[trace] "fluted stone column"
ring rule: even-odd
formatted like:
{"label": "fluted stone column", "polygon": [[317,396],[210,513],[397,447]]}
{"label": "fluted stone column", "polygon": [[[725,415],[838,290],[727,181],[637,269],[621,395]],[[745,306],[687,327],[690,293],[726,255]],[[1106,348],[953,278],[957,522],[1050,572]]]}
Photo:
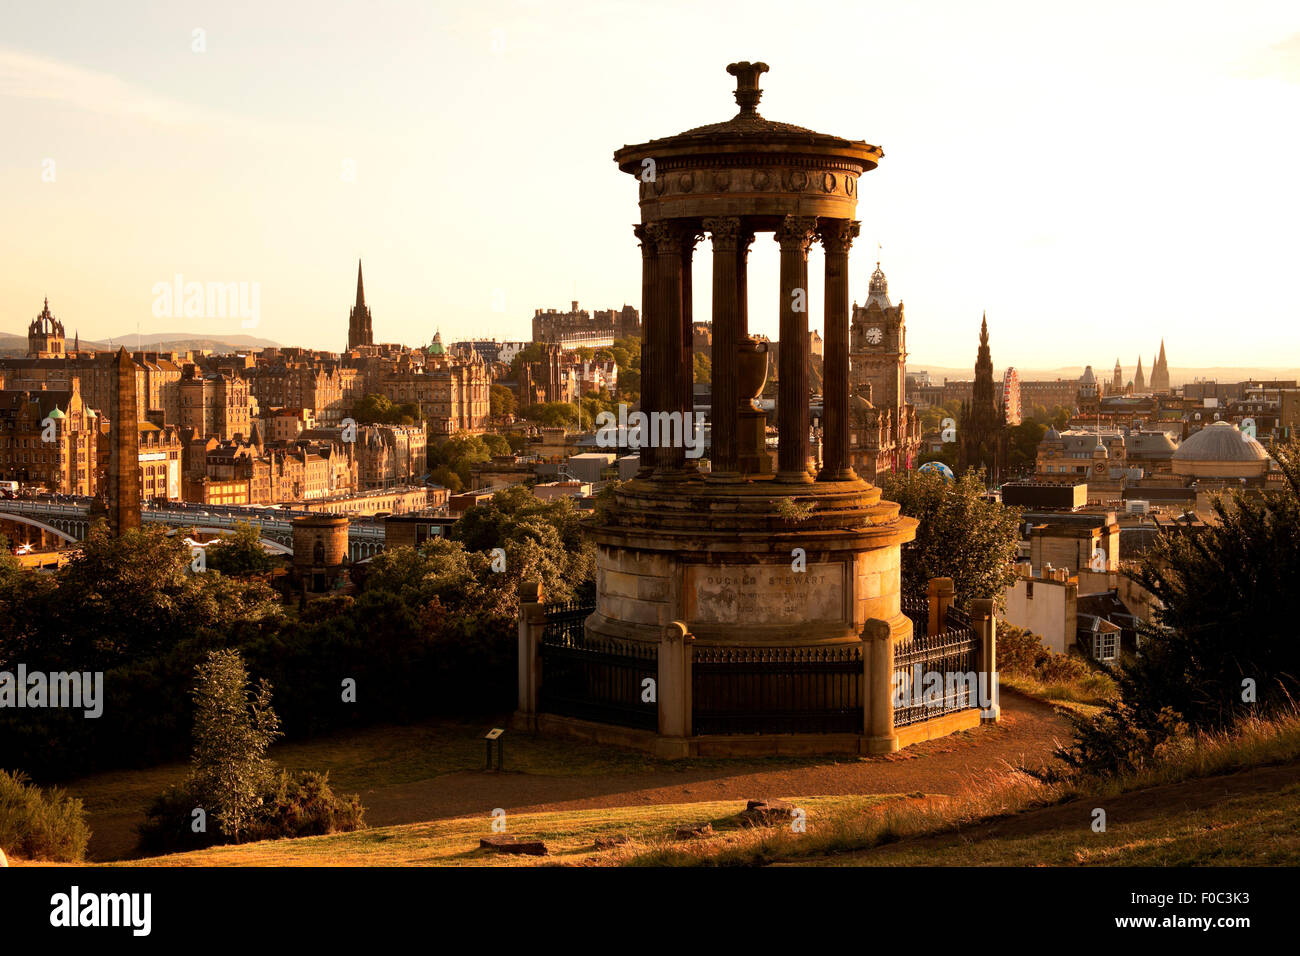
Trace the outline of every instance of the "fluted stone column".
{"label": "fluted stone column", "polygon": [[[681,386],[681,372],[683,349],[683,230],[680,224],[672,222],[648,223],[647,229],[656,247],[655,291],[656,323],[652,338],[657,336],[661,344],[659,361],[653,371],[661,384],[656,389],[656,407],[647,411],[683,413],[683,392]],[[651,415],[647,439],[655,437],[660,446],[654,449],[655,477],[681,477],[684,472],[684,448],[666,441],[668,429],[660,427],[655,417]]]}
{"label": "fluted stone column", "polygon": [[[681,231],[681,307],[682,347],[677,367],[683,427],[683,440],[689,440],[691,436],[687,434],[685,413],[692,412],[694,407],[693,314],[692,269],[694,248],[702,234],[692,226],[684,226]],[[684,450],[682,456],[682,467],[688,475],[698,475],[699,469],[697,461],[686,457]],[[701,428],[699,440],[703,441],[703,432]]]}
{"label": "fluted stone column", "polygon": [[740,221],[740,230],[738,238],[736,273],[737,277],[738,325],[738,342],[748,336],[748,306],[747,263],[749,251],[755,237],[754,230],[747,225],[743,216]]}
{"label": "fluted stone column", "polygon": [[712,479],[738,478],[739,470],[738,443],[738,418],[740,397],[738,391],[737,354],[741,335],[740,290],[740,262],[744,254],[740,246],[741,221],[738,217],[704,219],[703,226],[711,235],[713,258],[712,318],[713,348],[711,424],[712,446]]}
{"label": "fluted stone column", "polygon": [[[656,278],[657,257],[655,243],[644,224],[634,226],[634,232],[639,241],[642,254],[642,386],[640,407],[643,412],[648,412],[651,407],[658,407],[659,401],[657,392],[662,382],[662,376],[653,374],[661,346],[662,336],[656,333],[657,323],[655,297],[657,289]],[[646,445],[639,449],[640,463],[637,478],[647,478],[652,474],[654,466],[654,450]]]}
{"label": "fluted stone column", "polygon": [[819,234],[825,252],[824,313],[823,434],[823,466],[818,481],[849,481],[857,477],[851,466],[849,443],[849,282],[848,262],[850,245],[860,230],[859,222],[847,220],[824,220],[820,223]]}
{"label": "fluted stone column", "polygon": [[808,379],[809,349],[807,258],[816,223],[815,218],[787,216],[774,236],[780,247],[780,281],[781,287],[778,410],[779,449],[777,481],[789,483],[801,483],[813,481],[808,469],[810,448],[809,433]]}

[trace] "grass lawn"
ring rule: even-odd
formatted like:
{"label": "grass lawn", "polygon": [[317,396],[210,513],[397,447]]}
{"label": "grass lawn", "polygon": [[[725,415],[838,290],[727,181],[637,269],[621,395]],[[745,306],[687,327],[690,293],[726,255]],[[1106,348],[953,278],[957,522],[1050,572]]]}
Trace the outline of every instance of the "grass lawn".
{"label": "grass lawn", "polygon": [[1112,813],[1105,833],[1091,830],[1089,808],[1080,805],[1077,826],[1018,836],[998,835],[994,826],[978,833],[959,833],[883,846],[868,851],[803,861],[803,865],[836,866],[927,866],[939,863],[956,866],[1022,866],[1026,864],[1056,866],[1297,866],[1300,862],[1300,783],[1273,793],[1255,794],[1234,798],[1202,810],[1188,809],[1128,822]]}
{"label": "grass lawn", "polygon": [[[748,831],[735,821],[735,815],[746,807],[744,801],[722,801],[547,813],[514,814],[506,816],[506,832],[521,839],[540,839],[546,843],[550,854],[544,857],[502,855],[478,847],[479,839],[492,834],[492,818],[483,816],[379,828],[328,836],[261,842],[132,861],[116,865],[147,866],[291,866],[295,865],[382,866],[416,865],[481,866],[580,864],[615,862],[655,841],[671,838],[676,828],[711,823],[717,835],[708,841],[712,846],[746,838]],[[812,830],[820,817],[858,815],[897,798],[888,796],[788,797],[791,804],[805,810],[808,828]],[[615,850],[595,851],[595,837],[625,835],[630,843]]]}
{"label": "grass lawn", "polygon": [[[504,716],[472,720],[438,719],[410,725],[383,725],[343,731],[306,741],[281,742],[271,748],[270,757],[285,768],[328,771],[332,788],[339,793],[360,793],[364,804],[366,791],[412,783],[451,773],[484,770],[485,752],[484,734],[489,728],[504,726]],[[824,757],[781,757],[729,760],[666,761],[625,749],[507,731],[505,738],[505,770],[540,776],[604,777],[640,773],[677,773],[717,767],[786,767],[823,763]],[[91,854],[96,860],[128,855],[135,843],[134,829],[150,802],[169,786],[180,783],[190,771],[187,763],[178,762],[149,768],[100,773],[63,785],[72,795],[83,800],[92,832]]]}

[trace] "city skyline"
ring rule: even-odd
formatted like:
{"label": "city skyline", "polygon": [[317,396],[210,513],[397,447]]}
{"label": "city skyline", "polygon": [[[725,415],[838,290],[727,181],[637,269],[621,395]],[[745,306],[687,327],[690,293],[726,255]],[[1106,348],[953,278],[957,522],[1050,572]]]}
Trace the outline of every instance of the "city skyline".
{"label": "city skyline", "polygon": [[[1223,23],[1158,4],[1127,14],[1128,30],[1017,4],[945,12],[951,31],[937,37],[920,13],[890,4],[872,12],[836,7],[844,32],[772,21],[759,3],[740,21],[714,9],[691,14],[730,33],[724,56],[703,28],[684,39],[673,71],[646,70],[635,53],[665,42],[671,25],[618,5],[560,21],[532,3],[453,12],[393,2],[364,17],[339,10],[307,19],[303,7],[142,6],[107,17],[91,6],[57,26],[48,11],[11,11],[0,56],[0,117],[15,134],[0,167],[16,219],[35,226],[6,236],[0,294],[4,331],[17,335],[48,294],[57,313],[86,340],[131,333],[249,334],[311,348],[341,349],[356,258],[366,260],[376,340],[420,344],[433,337],[524,339],[535,307],[640,308],[631,187],[611,160],[618,146],[732,116],[731,81],[717,65],[733,51],[767,59],[762,115],[840,132],[884,147],[881,167],[864,178],[849,294],[861,303],[877,258],[909,312],[912,356],[944,368],[968,365],[980,313],[988,311],[995,363],[1050,368],[1120,355],[1126,369],[1163,338],[1177,342],[1176,366],[1258,365],[1257,341],[1283,340],[1298,298],[1286,275],[1300,243],[1283,225],[1300,212],[1300,197],[1276,188],[1300,139],[1292,125],[1272,121],[1300,107],[1300,19],[1280,4],[1249,4]],[[179,274],[192,281],[259,285],[261,320],[156,318],[153,287]],[[768,238],[753,248],[750,306],[754,331],[776,338],[777,248]],[[811,253],[810,324],[820,329],[820,250]],[[1300,347],[1279,342],[1269,364],[1300,365]],[[1250,315],[1257,335],[1226,335],[1224,318]],[[695,286],[696,314],[707,314],[708,283]],[[696,256],[706,276],[711,257],[705,243]],[[1207,167],[1222,151],[1229,168]]]}

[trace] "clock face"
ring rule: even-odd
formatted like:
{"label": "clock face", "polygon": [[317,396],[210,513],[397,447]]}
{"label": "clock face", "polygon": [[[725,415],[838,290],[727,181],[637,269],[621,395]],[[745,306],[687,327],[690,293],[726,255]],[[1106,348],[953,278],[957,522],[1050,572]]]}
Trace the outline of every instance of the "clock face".
{"label": "clock face", "polygon": [[883,335],[882,330],[878,327],[872,327],[866,331],[866,341],[871,344],[880,344],[883,340]]}

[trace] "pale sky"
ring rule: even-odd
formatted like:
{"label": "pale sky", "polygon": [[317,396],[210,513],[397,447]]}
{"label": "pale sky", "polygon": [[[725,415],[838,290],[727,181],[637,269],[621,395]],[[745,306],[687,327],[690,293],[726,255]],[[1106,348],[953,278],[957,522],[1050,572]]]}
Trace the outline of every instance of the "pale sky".
{"label": "pale sky", "polygon": [[[1300,365],[1300,175],[1300,7],[1294,2],[773,2],[417,2],[411,1],[45,2],[0,9],[0,330],[22,335],[45,295],[69,331],[91,340],[131,332],[247,333],[290,344],[342,349],[360,256],[377,340],[422,344],[433,336],[527,338],[534,308],[640,306],[637,183],[612,163],[614,149],[734,116],[729,61],[765,60],[763,116],[883,146],[885,159],[861,181],[851,293],[863,301],[879,243],[892,297],[906,302],[912,365],[973,366],[981,311],[987,310],[996,366],[1046,367],[1090,363],[1108,373],[1118,354],[1129,377],[1139,352],[1146,368],[1163,335],[1172,365]],[[256,329],[231,319],[154,318],[154,286],[180,273],[186,281],[260,283],[261,319]],[[755,242],[750,275],[751,330],[776,336],[777,246],[766,234]],[[708,317],[710,256],[704,243],[696,256],[696,317]],[[810,317],[821,322],[821,253],[813,251]]]}

